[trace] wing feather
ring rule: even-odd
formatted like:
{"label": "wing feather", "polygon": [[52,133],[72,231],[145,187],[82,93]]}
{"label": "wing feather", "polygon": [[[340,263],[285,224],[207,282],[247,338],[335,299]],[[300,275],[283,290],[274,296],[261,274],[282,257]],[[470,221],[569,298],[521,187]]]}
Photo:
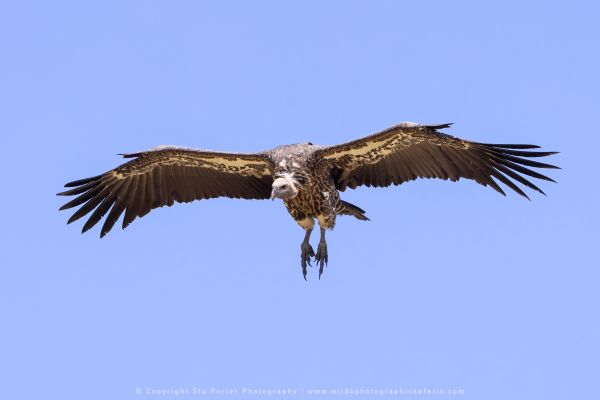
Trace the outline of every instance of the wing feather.
{"label": "wing feather", "polygon": [[126,180],[123,184],[118,194],[114,205],[106,218],[101,230],[101,238],[112,229],[116,222],[124,211],[126,206],[125,202],[127,197],[128,188],[131,184],[132,180]]}
{"label": "wing feather", "polygon": [[126,194],[126,206],[125,215],[123,219],[122,225],[122,229],[125,229],[138,215],[140,208],[141,202],[141,198],[143,191],[143,187],[141,184],[141,179],[145,176],[132,176],[130,186]]}
{"label": "wing feather", "polygon": [[139,216],[142,217],[146,215],[150,212],[152,208],[152,204],[154,200],[154,169],[151,169],[146,175],[144,181],[143,179],[144,185],[144,195],[140,211]]}
{"label": "wing feather", "polygon": [[[102,188],[97,186],[89,189],[85,192],[67,203],[62,206],[59,210],[64,210],[78,206],[84,203],[100,192]],[[70,191],[65,192],[70,194]]]}
{"label": "wing feather", "polygon": [[95,225],[110,209],[115,202],[115,198],[118,192],[119,188],[123,185],[124,181],[118,181],[115,185],[111,187],[107,195],[103,198],[101,203],[96,207],[91,215],[84,225],[82,232],[83,233],[85,232]]}
{"label": "wing feather", "polygon": [[73,214],[67,223],[69,224],[88,214],[90,212],[101,203],[101,202],[108,193],[110,193],[110,186],[106,186],[101,189],[98,194],[94,195],[94,197],[90,198],[86,203]]}
{"label": "wing feather", "polygon": [[411,123],[404,123],[375,134],[343,144],[321,148],[315,151],[315,156],[331,165],[331,173],[337,188],[342,191],[349,187],[353,189],[359,186],[383,186],[396,185],[419,178],[436,178],[455,181],[461,178],[471,179],[485,186],[489,186],[505,196],[505,193],[496,181],[501,182],[520,195],[529,198],[515,182],[542,193],[544,192],[522,175],[554,182],[552,179],[528,168],[552,169],[559,168],[553,165],[531,160],[531,158],[546,157],[557,153],[545,151],[532,151],[540,146],[527,144],[490,144],[467,141],[439,132],[438,129],[447,128],[451,124],[437,125],[419,125]]}
{"label": "wing feather", "polygon": [[73,188],[58,194],[65,196],[78,196],[59,208],[62,210],[80,206],[67,222],[70,223],[92,213],[83,226],[82,232],[89,230],[107,215],[100,232],[101,238],[112,229],[119,218],[124,214],[122,226],[126,227],[138,217],[142,217],[155,208],[172,205],[176,202],[186,202],[223,196],[232,198],[255,199],[269,199],[272,181],[272,162],[267,154],[245,154],[225,153],[175,148],[162,148],[158,150],[123,155],[131,160],[104,174],[67,183],[64,187]]}

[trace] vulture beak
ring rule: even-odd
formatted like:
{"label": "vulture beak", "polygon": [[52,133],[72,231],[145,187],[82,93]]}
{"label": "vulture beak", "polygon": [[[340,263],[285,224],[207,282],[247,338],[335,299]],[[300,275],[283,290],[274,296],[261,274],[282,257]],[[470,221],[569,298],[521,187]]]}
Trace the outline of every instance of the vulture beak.
{"label": "vulture beak", "polygon": [[277,198],[277,193],[276,189],[273,189],[271,193],[270,201],[271,200],[275,200],[276,196]]}

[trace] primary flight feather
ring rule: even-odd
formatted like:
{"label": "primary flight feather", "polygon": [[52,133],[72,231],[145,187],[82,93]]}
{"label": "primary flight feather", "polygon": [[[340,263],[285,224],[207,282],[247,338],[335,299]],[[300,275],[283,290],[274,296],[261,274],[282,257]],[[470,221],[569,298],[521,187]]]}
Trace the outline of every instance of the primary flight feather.
{"label": "primary flight feather", "polygon": [[[282,199],[290,214],[306,232],[301,247],[301,263],[304,279],[313,258],[319,266],[319,278],[328,259],[325,231],[334,227],[337,215],[351,215],[361,220],[368,220],[364,210],[340,199],[339,192],[363,185],[381,187],[396,185],[419,178],[437,178],[455,181],[461,178],[471,179],[504,195],[500,182],[524,197],[529,198],[517,183],[544,194],[542,190],[530,181],[528,177],[555,182],[552,179],[529,168],[559,168],[532,159],[551,155],[557,152],[532,151],[540,146],[517,144],[489,144],[467,141],[439,132],[451,124],[435,125],[421,125],[413,123],[402,123],[378,133],[347,143],[331,146],[320,146],[309,143],[281,146],[261,153],[245,154],[219,152],[162,146],[152,150],[122,155],[132,160],[101,175],[68,183],[64,186],[71,189],[57,194],[64,196],[77,196],[59,209],[63,210],[80,206],[67,222],[73,222],[91,213],[81,232],[89,230],[108,213],[100,232],[101,238],[110,231],[123,213],[122,228],[127,227],[135,218],[145,216],[151,209],[183,202],[220,197],[251,199]],[[309,242],[316,218],[320,227],[321,237],[316,254]]]}

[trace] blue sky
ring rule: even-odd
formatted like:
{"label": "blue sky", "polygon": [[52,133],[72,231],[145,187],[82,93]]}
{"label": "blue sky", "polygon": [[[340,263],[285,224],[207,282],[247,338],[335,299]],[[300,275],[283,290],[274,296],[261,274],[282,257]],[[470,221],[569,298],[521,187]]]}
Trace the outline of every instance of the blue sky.
{"label": "blue sky", "polygon": [[[597,171],[599,90],[598,5],[591,2],[408,2],[211,2],[183,1],[21,2],[0,4],[0,106],[2,205],[0,304],[0,370],[2,398],[120,399],[160,397],[146,391],[174,388],[285,388],[464,389],[460,398],[593,398],[600,366]],[[534,143],[562,153],[551,160],[564,169],[550,172],[559,184],[541,182],[548,198],[531,192],[531,202],[512,194],[505,198],[472,182],[419,181],[388,189],[361,189],[344,193],[343,198],[366,209],[370,223],[344,217],[328,236],[330,264],[320,282],[314,269],[305,283],[299,266],[299,247],[303,234],[280,203],[221,199],[162,208],[101,240],[97,228],[81,236],[81,222],[67,227],[68,214],[57,212],[64,199],[55,196],[65,182],[102,173],[122,162],[115,154],[167,144],[235,151],[256,151],[294,142],[337,143],[368,134],[405,120],[427,123],[455,122],[450,134],[483,142]]]}

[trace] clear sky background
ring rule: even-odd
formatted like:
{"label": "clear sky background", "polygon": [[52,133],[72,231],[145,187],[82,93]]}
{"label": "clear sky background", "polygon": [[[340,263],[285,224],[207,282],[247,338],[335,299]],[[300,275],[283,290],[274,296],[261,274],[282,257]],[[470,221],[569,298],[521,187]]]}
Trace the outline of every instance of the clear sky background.
{"label": "clear sky background", "polygon": [[[0,286],[0,398],[120,399],[149,398],[145,390],[177,388],[459,388],[472,399],[591,398],[597,395],[600,364],[597,153],[599,144],[599,6],[593,2],[404,2],[377,2],[17,1],[0,4],[0,103],[2,260]],[[65,182],[102,173],[123,162],[116,154],[167,144],[235,151],[257,151],[283,144],[307,141],[329,145],[365,135],[405,120],[427,123],[456,123],[447,133],[483,142],[534,143],[562,153],[549,160],[564,169],[548,172],[558,183],[541,182],[548,197],[530,191],[531,202],[511,193],[507,198],[472,182],[416,181],[395,188],[348,191],[342,197],[366,210],[370,223],[343,216],[328,237],[330,264],[319,282],[314,267],[303,281],[298,257],[303,234],[280,202],[218,199],[160,209],[101,240],[97,228],[81,236],[81,221],[67,227],[68,213],[56,211],[65,199],[54,196]]]}

